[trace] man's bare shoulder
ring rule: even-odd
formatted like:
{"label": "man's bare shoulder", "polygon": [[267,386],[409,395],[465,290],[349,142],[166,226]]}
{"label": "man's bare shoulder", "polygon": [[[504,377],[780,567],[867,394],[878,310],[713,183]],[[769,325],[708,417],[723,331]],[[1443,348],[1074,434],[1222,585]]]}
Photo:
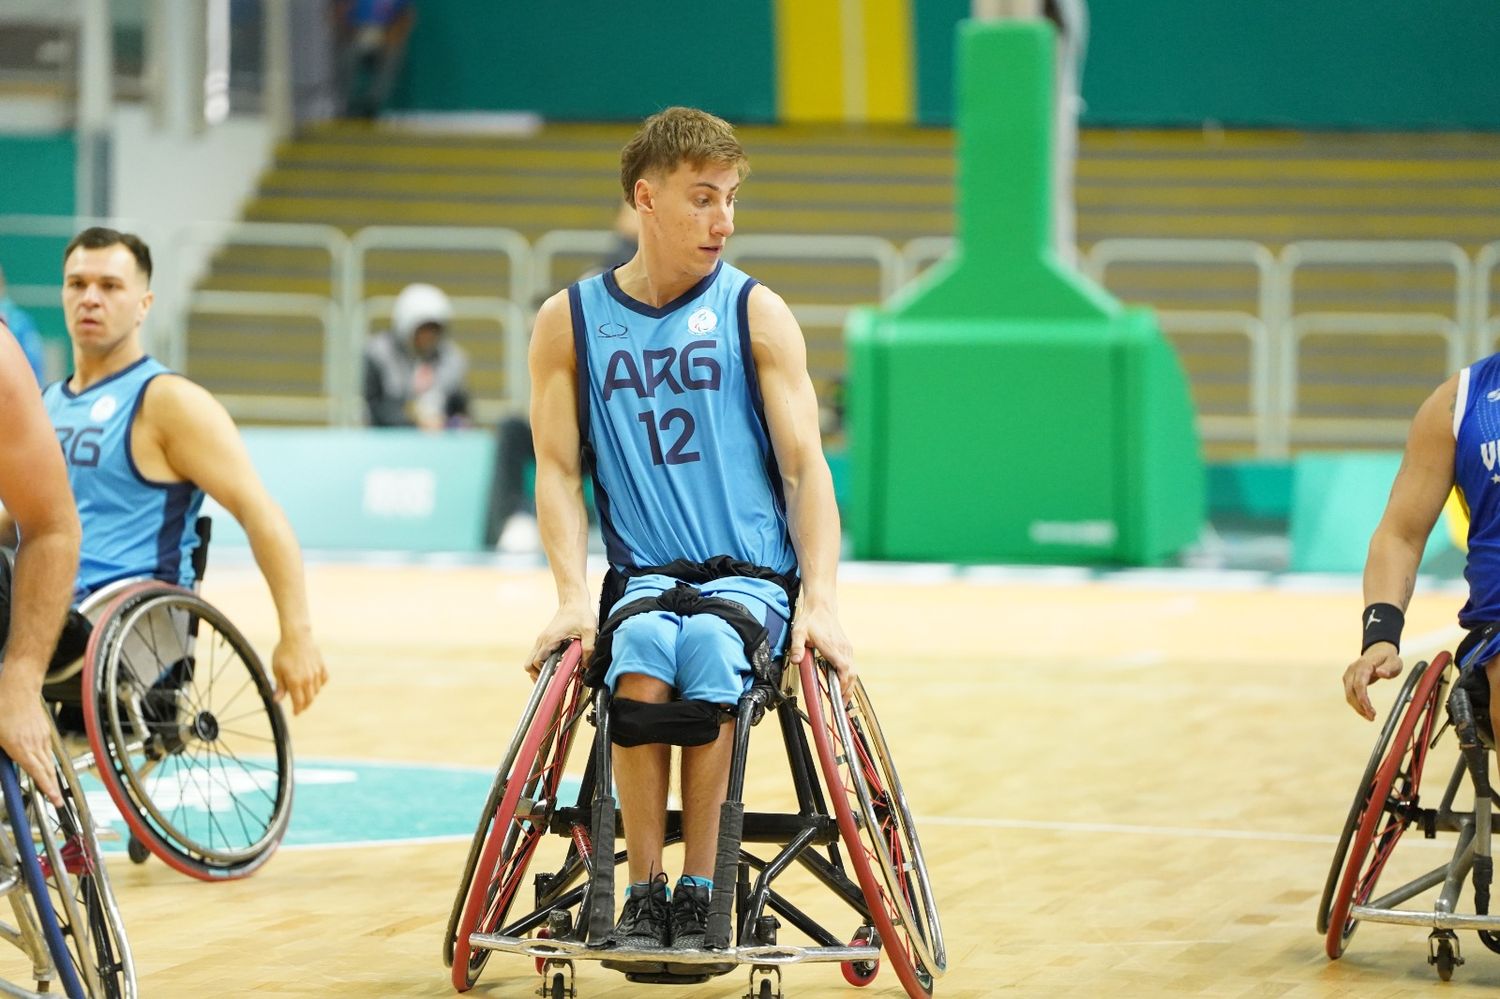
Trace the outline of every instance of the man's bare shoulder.
{"label": "man's bare shoulder", "polygon": [[530,342],[530,354],[534,377],[538,370],[554,368],[570,368],[573,362],[573,343],[572,312],[567,291],[563,290],[550,296],[538,310]]}
{"label": "man's bare shoulder", "polygon": [[752,288],[747,300],[747,313],[752,341],[758,345],[773,345],[784,341],[788,338],[801,339],[800,328],[791,309],[780,295],[763,284],[757,284]]}
{"label": "man's bare shoulder", "polygon": [[538,332],[546,331],[549,335],[561,332],[571,333],[571,307],[567,288],[550,295],[542,304],[537,312],[535,327]]}
{"label": "man's bare shoulder", "polygon": [[226,409],[207,389],[183,375],[169,371],[153,378],[147,386],[142,399],[140,417],[150,429],[163,436],[169,436],[185,426],[200,425],[206,420],[217,421],[230,419]]}

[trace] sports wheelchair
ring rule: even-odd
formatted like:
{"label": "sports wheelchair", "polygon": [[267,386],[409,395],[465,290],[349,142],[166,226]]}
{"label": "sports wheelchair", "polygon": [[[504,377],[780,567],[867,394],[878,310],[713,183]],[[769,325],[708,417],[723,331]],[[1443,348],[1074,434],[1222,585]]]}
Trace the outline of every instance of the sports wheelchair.
{"label": "sports wheelchair", "polygon": [[[704,950],[624,950],[608,941],[615,921],[615,870],[627,857],[616,845],[617,809],[612,793],[609,690],[586,685],[577,641],[545,662],[482,811],[444,937],[443,954],[458,992],[472,988],[494,950],[531,957],[544,980],[538,993],[556,999],[576,996],[574,961],[604,960],[666,971],[625,972],[628,981],[695,984],[749,965],[749,999],[782,999],[781,967],[799,962],[836,962],[851,985],[869,985],[879,972],[881,950],[910,997],[929,997],[948,964],[938,914],[910,811],[887,744],[860,681],[842,691],[836,674],[813,654],[804,655],[800,668],[774,663],[774,677],[759,677],[737,705],[727,799],[721,811],[717,861]],[[742,803],[751,727],[770,712],[780,725],[798,808],[795,814],[748,812]],[[796,863],[850,909],[848,933],[828,929],[778,890],[777,879]],[[562,780],[571,748],[586,718],[597,730],[576,792]],[[673,809],[667,815],[667,844],[681,841],[681,812]],[[779,941],[781,919],[792,925],[807,941]],[[563,841],[548,851],[542,843],[551,834]],[[524,897],[532,861],[531,899]],[[766,844],[765,854],[751,851],[750,844]]]}
{"label": "sports wheelchair", "polygon": [[[1464,963],[1456,930],[1475,930],[1485,947],[1500,954],[1500,915],[1489,913],[1493,868],[1491,830],[1492,807],[1497,798],[1489,776],[1493,745],[1487,715],[1488,691],[1483,669],[1457,670],[1448,651],[1411,669],[1376,741],[1343,828],[1317,914],[1317,930],[1324,935],[1328,958],[1338,960],[1361,921],[1431,927],[1428,961],[1443,981],[1450,980],[1456,967]],[[1440,832],[1458,834],[1448,861],[1377,897],[1375,887],[1404,832],[1415,825],[1430,840]],[[1422,783],[1429,759],[1451,727],[1458,757],[1449,770],[1446,784]],[[1401,908],[1415,897],[1441,886],[1430,908]],[[1467,879],[1473,887],[1472,913],[1460,913],[1457,906]],[[1457,805],[1465,785],[1472,796],[1471,804]],[[1448,688],[1445,719],[1438,718]]]}
{"label": "sports wheelchair", "polygon": [[[41,999],[55,994],[54,984],[70,999],[134,999],[137,993],[133,962],[99,849],[85,795],[67,753],[54,728],[53,751],[56,776],[64,801],[56,808],[6,756],[0,751],[0,893],[8,898],[14,925],[0,921],[0,938],[17,948],[0,963],[0,995]],[[36,984],[34,990],[7,980],[13,976]]]}
{"label": "sports wheelchair", "polygon": [[[293,768],[289,734],[272,683],[253,648],[226,617],[192,590],[155,580],[119,580],[89,595],[70,616],[43,690],[65,730],[81,724],[88,743],[72,760],[77,770],[94,770],[129,828],[128,855],[137,864],[154,855],[178,871],[206,881],[247,877],[267,861],[284,835],[290,816]],[[211,527],[206,517],[198,520],[199,545],[194,554],[195,580],[202,582]]]}

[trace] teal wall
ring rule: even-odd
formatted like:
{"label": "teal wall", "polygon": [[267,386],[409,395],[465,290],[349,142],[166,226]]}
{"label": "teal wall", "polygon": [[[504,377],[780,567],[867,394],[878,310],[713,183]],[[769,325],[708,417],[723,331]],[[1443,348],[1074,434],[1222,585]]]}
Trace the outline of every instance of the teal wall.
{"label": "teal wall", "polygon": [[919,0],[920,9],[916,12],[912,35],[915,48],[914,69],[916,93],[914,102],[918,121],[925,124],[951,125],[953,115],[954,73],[954,47],[957,23],[969,16],[973,0]]}
{"label": "teal wall", "polygon": [[395,98],[396,106],[437,110],[535,110],[554,120],[635,120],[672,104],[693,104],[740,122],[775,120],[775,71],[770,0],[739,0],[735,3],[706,5],[682,0],[630,3],[583,0],[560,4],[494,2],[490,0],[449,0],[419,4],[403,84]]}
{"label": "teal wall", "polygon": [[37,136],[0,134],[0,214],[71,214],[74,208],[75,144],[71,133]]}
{"label": "teal wall", "polygon": [[[0,215],[72,215],[75,209],[75,144],[71,133],[38,136],[0,135]],[[0,234],[0,264],[10,285],[56,285],[60,283],[61,255],[67,242],[66,238],[20,237]],[[60,305],[40,305],[24,304],[44,336],[60,346],[67,340]]]}
{"label": "teal wall", "polygon": [[1372,0],[1310,3],[1287,0],[1097,0],[1091,5],[1093,37],[1084,87],[1088,122],[1107,124],[1196,124],[1210,118],[1226,124],[1388,128],[1465,127],[1500,129],[1500,4],[1493,0]]}
{"label": "teal wall", "polygon": [[[481,549],[494,451],[493,434],[487,430],[451,431],[438,435],[409,430],[246,428],[242,433],[252,459],[269,491],[280,502],[303,547],[313,549],[473,552]],[[248,544],[234,519],[209,500],[203,511],[214,518],[213,544],[218,547],[240,547]]]}
{"label": "teal wall", "polygon": [[[1370,0],[1364,3],[1312,3],[1278,0],[1094,0],[1084,92],[1086,124],[1194,126],[1210,120],[1229,125],[1319,128],[1500,128],[1500,4],[1492,0]],[[587,0],[564,4],[495,3],[491,0],[449,0],[421,5],[398,106],[436,110],[530,110],[562,120],[634,120],[671,103],[694,103],[741,122],[772,122],[778,114],[773,0],[707,6],[687,0],[618,4]],[[939,126],[952,123],[954,26],[970,14],[971,0],[912,0],[916,121]]]}

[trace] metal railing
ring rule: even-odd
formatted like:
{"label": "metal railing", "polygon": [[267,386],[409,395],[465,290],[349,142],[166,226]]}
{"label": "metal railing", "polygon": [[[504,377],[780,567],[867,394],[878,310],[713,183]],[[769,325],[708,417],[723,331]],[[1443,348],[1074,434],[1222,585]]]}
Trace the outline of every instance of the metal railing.
{"label": "metal railing", "polygon": [[[328,299],[337,309],[345,303],[344,277],[350,252],[350,241],[341,230],[331,226],[299,223],[201,222],[182,226],[173,233],[168,245],[174,253],[173,263],[194,256],[194,248],[207,247],[220,251],[232,246],[247,245],[270,248],[310,249],[324,253],[328,256],[327,280],[330,291]],[[341,326],[336,317],[326,331],[324,387],[336,401],[348,391],[348,355],[342,348]],[[185,302],[175,308],[169,308],[167,325],[170,350],[159,353],[160,360],[172,367],[187,371],[189,309]],[[256,314],[255,302],[262,302],[261,314],[280,315],[286,297],[280,292],[236,292],[236,311],[248,315]]]}
{"label": "metal railing", "polygon": [[[1277,255],[1258,243],[1229,240],[1103,240],[1088,249],[1081,266],[1104,287],[1121,284],[1117,268],[1209,266],[1248,275],[1243,307],[1169,307],[1156,310],[1163,330],[1171,336],[1202,335],[1244,341],[1246,366],[1245,412],[1202,412],[1199,425],[1206,440],[1244,447],[1260,457],[1283,457],[1294,444],[1306,441],[1400,446],[1407,421],[1384,416],[1322,416],[1299,409],[1306,378],[1298,354],[1307,337],[1424,337],[1433,340],[1432,361],[1452,370],[1490,352],[1500,337],[1500,309],[1495,302],[1500,240],[1482,247],[1473,259],[1455,244],[1423,241],[1309,241],[1287,244]],[[382,250],[499,253],[507,273],[495,272],[495,284],[507,294],[453,296],[457,317],[495,322],[503,339],[501,396],[476,399],[476,415],[484,420],[524,405],[526,392],[526,340],[539,298],[577,276],[553,274],[564,257],[598,259],[617,242],[607,230],[557,230],[530,242],[511,229],[368,226],[349,237],[333,227],[259,223],[195,225],[164,233],[144,223],[133,228],[161,247],[158,271],[180,266],[176,260],[208,246],[248,245],[321,250],[328,258],[326,295],[255,291],[198,291],[187,295],[173,314],[159,302],[152,318],[152,350],[166,362],[193,373],[185,320],[192,312],[315,319],[323,336],[321,396],[246,392],[221,396],[239,418],[322,421],[344,426],[359,423],[361,354],[372,318],[389,314],[388,296],[367,296],[371,254]],[[898,246],[877,237],[743,235],[732,240],[728,256],[732,261],[864,262],[875,269],[870,302],[888,300],[955,245],[949,237],[920,237]],[[1426,294],[1438,307],[1349,310],[1311,308],[1297,281],[1317,268],[1351,269],[1368,279],[1396,268],[1438,270],[1445,283]],[[792,302],[822,353],[820,381],[842,378],[827,330],[840,327],[853,303]],[[67,238],[94,219],[0,215],[0,237]],[[56,304],[61,285],[11,285],[10,294],[22,306]]]}
{"label": "metal railing", "polygon": [[[336,426],[349,424],[341,408],[348,396],[347,381],[358,374],[349,372],[345,352],[341,349],[343,324],[339,306],[330,298],[314,295],[214,290],[198,290],[190,296],[185,315],[190,316],[196,312],[230,314],[260,317],[297,317],[314,319],[321,324],[323,342],[321,379],[323,391],[320,395],[216,393],[228,410],[238,418],[283,422],[325,422]],[[184,351],[181,361],[170,364],[179,371],[191,372],[191,360]]]}
{"label": "metal railing", "polygon": [[879,273],[879,300],[886,300],[903,284],[904,272],[899,251],[890,241],[875,236],[771,235],[752,234],[734,237],[727,247],[725,257],[736,264],[747,259],[789,261],[814,261],[823,262],[832,260],[869,261],[875,263]]}
{"label": "metal railing", "polygon": [[[493,423],[523,407],[529,396],[526,343],[529,330],[528,314],[520,305],[505,298],[477,296],[450,296],[454,319],[494,322],[500,329],[503,346],[502,364],[507,392],[501,400],[479,398],[474,401],[472,416],[481,423]],[[361,343],[372,327],[372,318],[390,317],[395,300],[394,296],[377,296],[358,302],[350,328]],[[354,411],[346,422],[352,425],[362,421],[363,401],[356,396],[352,401]]]}
{"label": "metal railing", "polygon": [[337,404],[346,425],[358,423],[364,407],[357,380],[370,314],[389,314],[390,302],[366,299],[367,267],[371,252],[401,250],[496,254],[505,257],[510,296],[451,296],[457,318],[495,318],[502,328],[506,385],[511,391],[503,402],[482,401],[481,409],[498,411],[523,405],[527,395],[526,350],[529,316],[518,303],[530,302],[534,283],[532,245],[517,231],[505,228],[372,226],[359,230],[352,238],[344,284],[347,313],[356,319],[346,329],[349,381]]}
{"label": "metal railing", "polygon": [[[1476,339],[1467,321],[1472,298],[1473,265],[1465,252],[1455,244],[1437,241],[1303,241],[1287,245],[1278,258],[1279,283],[1286,308],[1281,324],[1280,419],[1290,443],[1303,438],[1323,444],[1400,444],[1409,418],[1380,417],[1350,419],[1342,415],[1318,417],[1302,413],[1299,403],[1301,394],[1300,351],[1303,340],[1314,335],[1341,337],[1428,337],[1443,342],[1443,370],[1453,372],[1473,359],[1472,346]],[[1435,268],[1452,271],[1451,313],[1365,310],[1299,310],[1296,288],[1298,274],[1320,267],[1359,271],[1379,277],[1389,274],[1392,268]]]}
{"label": "metal railing", "polygon": [[1248,346],[1249,412],[1242,418],[1200,416],[1200,428],[1207,440],[1253,440],[1258,455],[1280,457],[1287,452],[1287,430],[1279,418],[1276,350],[1270,333],[1282,311],[1276,274],[1276,259],[1264,245],[1248,241],[1216,240],[1107,239],[1096,243],[1082,259],[1083,270],[1108,289],[1108,269],[1113,265],[1128,264],[1250,267],[1255,276],[1254,311],[1223,309],[1156,309],[1164,333],[1224,335],[1246,339]]}
{"label": "metal railing", "polygon": [[1493,314],[1491,302],[1491,283],[1496,269],[1500,262],[1500,240],[1483,246],[1476,257],[1474,271],[1474,305],[1472,319],[1476,338],[1472,348],[1473,357],[1482,357],[1494,351],[1497,339],[1500,339],[1500,315]]}

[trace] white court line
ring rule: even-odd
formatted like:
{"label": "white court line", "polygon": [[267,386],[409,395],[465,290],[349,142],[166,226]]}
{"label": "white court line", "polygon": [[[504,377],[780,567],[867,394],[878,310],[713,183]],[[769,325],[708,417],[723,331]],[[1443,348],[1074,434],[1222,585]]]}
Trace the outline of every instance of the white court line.
{"label": "white court line", "polygon": [[[1340,837],[1330,834],[1313,834],[1282,832],[1266,830],[1225,829],[1017,819],[931,816],[916,816],[913,820],[916,827],[931,826],[1030,830],[1090,834],[1113,834],[1195,839],[1221,839],[1260,842],[1283,842],[1334,846]],[[434,836],[326,843],[281,844],[279,850],[297,852],[322,849],[344,850],[365,848],[432,845],[472,841],[472,834],[447,834]],[[1452,843],[1441,839],[1429,841],[1419,836],[1407,836],[1406,840],[1431,848],[1452,850]]]}
{"label": "white court line", "polygon": [[280,851],[298,852],[323,849],[340,850],[381,847],[410,846],[422,846],[461,842],[472,842],[474,835],[470,833],[420,837],[317,843],[283,844],[279,847]]}
{"label": "white court line", "polygon": [[[913,818],[918,829],[924,825],[1036,830],[1075,833],[1109,833],[1177,838],[1222,839],[1307,843],[1325,845],[1336,844],[1339,837],[1332,835],[1288,833],[1270,831],[1133,825],[1108,823],[1069,822],[1011,819],[926,816]],[[283,844],[279,849],[293,852],[317,849],[354,849],[358,848],[440,844],[471,841],[473,834],[450,834],[436,836],[327,843]]]}
{"label": "white court line", "polygon": [[[919,829],[925,825],[1029,830],[1093,834],[1102,833],[1194,839],[1222,839],[1267,842],[1281,842],[1322,845],[1335,845],[1340,837],[1330,834],[1312,834],[1281,832],[1265,830],[1226,829],[1013,819],[928,816],[917,816],[912,820]],[[1403,837],[1403,841],[1429,848],[1452,852],[1453,840],[1444,838],[1426,839],[1419,833]]]}
{"label": "white court line", "polygon": [[914,823],[919,827],[925,824],[947,826],[1037,830],[1076,833],[1109,833],[1180,838],[1227,839],[1328,844],[1336,844],[1339,837],[1333,835],[1290,833],[1260,830],[1219,829],[1037,820],[927,816],[914,818]]}

